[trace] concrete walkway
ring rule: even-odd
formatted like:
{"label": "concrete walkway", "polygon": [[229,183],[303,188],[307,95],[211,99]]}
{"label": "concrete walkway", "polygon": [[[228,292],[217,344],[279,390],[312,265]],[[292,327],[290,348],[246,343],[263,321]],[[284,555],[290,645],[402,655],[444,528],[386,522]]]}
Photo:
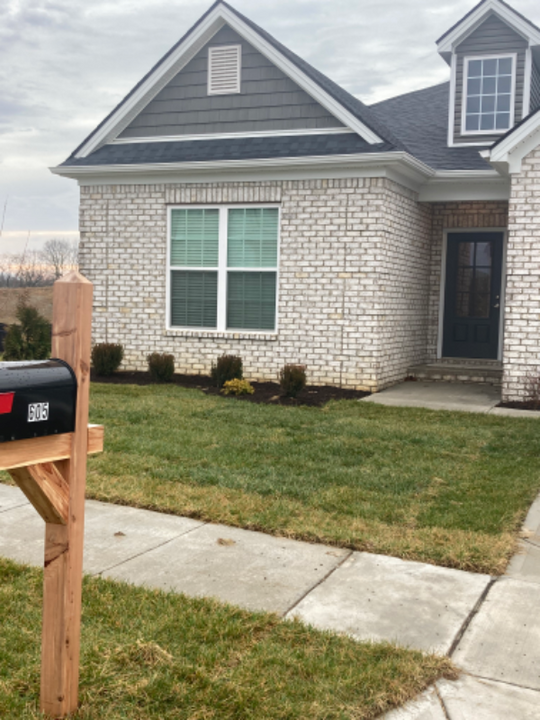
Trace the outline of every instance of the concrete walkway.
{"label": "concrete walkway", "polygon": [[[521,552],[513,561],[506,576],[500,579],[388,557],[277,538],[259,533],[131,508],[87,501],[84,572],[149,587],[182,592],[192,596],[210,596],[253,610],[275,611],[285,618],[295,616],[317,627],[347,633],[360,640],[390,640],[419,650],[448,654],[465,672],[458,682],[440,682],[410,705],[385,716],[387,720],[538,720],[540,714],[540,498],[527,518]],[[0,484],[0,556],[37,566],[43,565],[43,522],[18,489]]]}
{"label": "concrete walkway", "polygon": [[362,399],[361,402],[366,402],[389,406],[404,407],[416,407],[437,410],[446,410],[487,413],[494,415],[540,419],[540,412],[496,407],[501,401],[501,389],[487,384],[413,381],[401,383]]}

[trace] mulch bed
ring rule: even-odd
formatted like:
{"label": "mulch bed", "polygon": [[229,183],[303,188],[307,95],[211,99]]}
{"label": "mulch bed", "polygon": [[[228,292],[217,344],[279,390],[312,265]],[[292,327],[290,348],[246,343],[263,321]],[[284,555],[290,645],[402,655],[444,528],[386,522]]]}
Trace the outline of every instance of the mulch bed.
{"label": "mulch bed", "polygon": [[[246,395],[238,397],[227,396],[234,400],[264,404],[292,406],[309,406],[320,407],[331,400],[360,399],[370,394],[366,392],[329,386],[308,386],[295,398],[281,397],[279,384],[270,382],[251,382],[255,391],[253,395]],[[148,372],[135,372],[121,371],[107,377],[99,377],[92,371],[91,378],[92,382],[102,383],[148,385],[154,384]],[[210,376],[174,374],[172,383],[186,388],[198,389],[209,395],[220,395],[219,390],[213,385]]]}

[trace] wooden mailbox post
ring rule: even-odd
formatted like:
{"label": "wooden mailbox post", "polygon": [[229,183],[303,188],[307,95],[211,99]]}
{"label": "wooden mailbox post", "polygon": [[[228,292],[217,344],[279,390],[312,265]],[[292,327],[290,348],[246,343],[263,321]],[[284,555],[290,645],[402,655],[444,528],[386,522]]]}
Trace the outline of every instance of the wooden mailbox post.
{"label": "wooden mailbox post", "polygon": [[93,285],[77,272],[72,272],[55,282],[53,300],[52,356],[68,363],[74,371],[77,382],[77,399],[74,432],[0,444],[0,469],[7,470],[45,521],[44,587],[40,700],[41,710],[54,718],[61,718],[76,710],[78,703],[84,512],[87,455],[103,450],[103,426],[88,426],[92,305]]}

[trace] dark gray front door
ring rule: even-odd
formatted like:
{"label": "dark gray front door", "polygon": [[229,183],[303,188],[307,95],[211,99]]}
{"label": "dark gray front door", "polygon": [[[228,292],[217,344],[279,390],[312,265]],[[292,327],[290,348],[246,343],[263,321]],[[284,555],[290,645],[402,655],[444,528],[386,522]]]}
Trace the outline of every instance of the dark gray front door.
{"label": "dark gray front door", "polygon": [[503,232],[448,233],[445,302],[443,333],[443,356],[452,357],[497,359],[499,340]]}

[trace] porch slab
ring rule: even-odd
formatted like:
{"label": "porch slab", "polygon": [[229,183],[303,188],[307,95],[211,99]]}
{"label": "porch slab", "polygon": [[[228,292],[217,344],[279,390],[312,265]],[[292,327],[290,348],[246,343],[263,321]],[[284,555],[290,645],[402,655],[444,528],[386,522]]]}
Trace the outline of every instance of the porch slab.
{"label": "porch slab", "polygon": [[360,402],[369,402],[382,405],[401,407],[417,407],[430,409],[485,413],[489,412],[501,402],[501,389],[485,384],[473,384],[437,382],[409,381],[396,385],[362,399]]}
{"label": "porch slab", "polygon": [[289,615],[320,628],[345,633],[361,641],[388,641],[419,650],[444,654],[448,652],[460,630],[488,585],[491,577],[373,554],[355,552],[323,583],[317,587],[298,604]]}
{"label": "porch slab", "polygon": [[540,586],[535,583],[522,581],[507,577],[503,577],[494,584],[477,614],[473,619],[452,657],[452,659],[458,666],[475,675],[494,680],[540,690],[540,625],[538,621],[538,609],[540,605]]}

